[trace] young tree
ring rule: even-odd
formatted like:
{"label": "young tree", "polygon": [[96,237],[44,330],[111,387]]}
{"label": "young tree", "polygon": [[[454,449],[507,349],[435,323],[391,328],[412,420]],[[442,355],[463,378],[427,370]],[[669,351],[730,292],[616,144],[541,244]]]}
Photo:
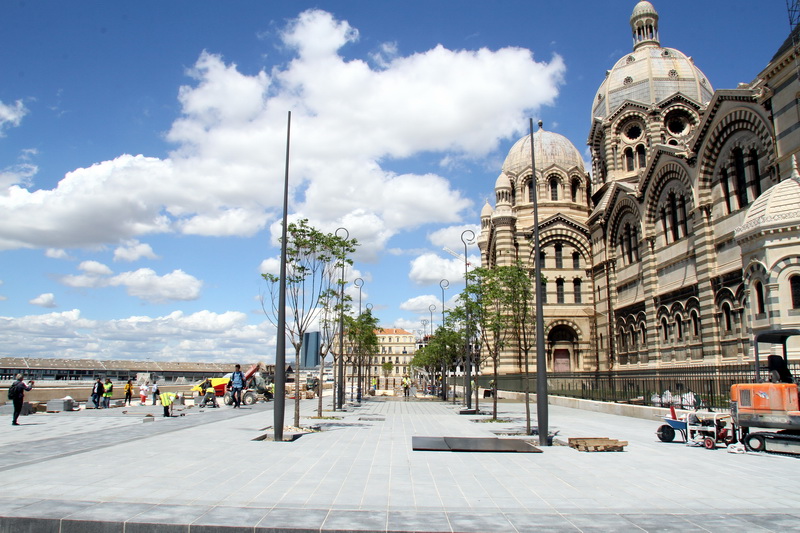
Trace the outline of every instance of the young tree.
{"label": "young tree", "polygon": [[533,297],[531,278],[532,273],[518,262],[516,265],[498,268],[501,279],[507,293],[506,299],[507,307],[510,317],[513,339],[518,351],[518,361],[524,372],[525,378],[524,388],[526,413],[526,434],[531,434],[530,387],[529,356],[535,341],[535,323],[531,308]]}
{"label": "young tree", "polygon": [[368,310],[357,317],[345,316],[345,337],[350,350],[352,364],[357,373],[356,379],[357,383],[358,399],[361,400],[361,393],[363,390],[362,378],[364,377],[363,370],[364,364],[371,360],[372,355],[378,352],[380,348],[377,333],[380,329],[378,326],[378,319],[372,315],[371,309],[366,309]]}
{"label": "young tree", "polygon": [[[323,308],[324,299],[330,295],[334,278],[332,273],[336,267],[344,264],[353,265],[350,256],[354,253],[358,242],[354,239],[346,240],[330,233],[326,234],[308,224],[308,220],[302,219],[295,223],[290,223],[287,228],[286,260],[286,306],[287,316],[285,332],[277,331],[278,335],[288,334],[291,342],[295,349],[295,368],[299,370],[300,355],[304,335],[312,325],[316,324]],[[267,283],[269,294],[268,302],[262,297],[262,308],[272,324],[277,327],[280,283],[280,277],[270,274],[261,274]],[[295,378],[295,402],[294,425],[299,427],[300,413],[300,380]]]}
{"label": "young tree", "polygon": [[482,267],[475,269],[468,273],[469,285],[459,297],[461,304],[467,308],[477,327],[477,332],[483,348],[487,353],[487,358],[491,359],[493,368],[493,377],[491,385],[493,401],[492,418],[497,419],[497,389],[498,371],[500,354],[511,331],[511,322],[507,307],[507,293],[500,268],[489,269]]}

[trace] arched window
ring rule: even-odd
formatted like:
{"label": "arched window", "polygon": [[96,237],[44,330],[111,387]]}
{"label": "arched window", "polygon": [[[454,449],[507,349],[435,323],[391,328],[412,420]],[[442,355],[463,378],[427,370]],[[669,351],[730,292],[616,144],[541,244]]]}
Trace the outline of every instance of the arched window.
{"label": "arched window", "polygon": [[572,202],[576,202],[578,201],[578,197],[579,187],[580,186],[579,181],[576,179],[572,181],[571,192],[571,196]]}
{"label": "arched window", "polygon": [[678,340],[682,340],[683,338],[683,325],[682,316],[678,313],[675,318],[676,328],[676,339]]}
{"label": "arched window", "polygon": [[721,177],[720,181],[722,188],[723,199],[726,207],[725,214],[729,214],[732,212],[731,201],[731,195],[729,177],[726,169],[723,168],[721,172]]}
{"label": "arched window", "polygon": [[634,171],[634,154],[632,148],[627,147],[624,152],[626,168],[627,171]]}
{"label": "arched window", "polygon": [[561,243],[556,243],[554,247],[555,253],[555,257],[556,269],[563,269],[563,248]]}
{"label": "arched window", "polygon": [[699,316],[696,311],[693,310],[691,313],[692,334],[695,338],[699,337],[700,333],[700,323]]}
{"label": "arched window", "polygon": [[564,280],[562,279],[557,279],[556,281],[557,295],[557,303],[559,304],[563,304],[564,302]]}
{"label": "arched window", "polygon": [[528,202],[533,203],[535,199],[534,196],[536,192],[535,180],[532,177],[528,182]]}
{"label": "arched window", "polygon": [[558,182],[557,178],[551,178],[549,183],[550,187],[551,199],[553,201],[557,201],[558,199]]}
{"label": "arched window", "polygon": [[679,218],[681,226],[682,232],[682,237],[686,237],[689,233],[688,226],[686,204],[686,198],[683,194],[680,198],[678,205],[679,211]]}
{"label": "arched window", "polygon": [[724,332],[732,332],[732,314],[730,305],[727,302],[722,305],[722,326]]}
{"label": "arched window", "polygon": [[675,192],[669,194],[669,202],[668,207],[670,214],[670,227],[673,241],[677,241],[679,239],[677,202]]}
{"label": "arched window", "polygon": [[626,351],[627,349],[626,336],[625,332],[623,328],[620,328],[618,337],[621,351]]}
{"label": "arched window", "polygon": [[792,309],[800,309],[800,275],[792,275],[790,278],[790,283],[792,302]]}
{"label": "arched window", "polygon": [[633,326],[630,326],[629,329],[628,334],[629,340],[629,344],[632,350],[635,350],[637,346],[636,338],[636,334],[635,330]]}
{"label": "arched window", "polygon": [[540,250],[540,257],[541,267],[544,268],[545,268],[545,259],[546,255],[544,250]]}
{"label": "arched window", "polygon": [[748,200],[746,179],[745,172],[744,157],[742,149],[737,147],[733,150],[734,164],[736,176],[736,192],[738,201],[739,209],[745,208],[748,204]]}
{"label": "arched window", "polygon": [[574,302],[577,303],[582,303],[582,298],[581,289],[582,283],[580,279],[574,279],[573,283],[574,289]]}
{"label": "arched window", "polygon": [[751,174],[753,181],[753,185],[754,199],[759,197],[762,193],[760,180],[758,160],[758,155],[757,150],[751,149],[749,153],[749,158],[748,165],[751,169]]}
{"label": "arched window", "polygon": [[666,318],[662,318],[661,322],[662,338],[663,341],[666,342],[669,340],[669,331],[668,324]]}
{"label": "arched window", "polygon": [[547,284],[546,280],[542,280],[541,283],[542,303],[545,304],[547,303]]}
{"label": "arched window", "polygon": [[580,269],[580,253],[578,252],[573,252],[572,256],[573,262],[573,268],[576,269]]}
{"label": "arched window", "polygon": [[643,347],[646,347],[647,345],[646,327],[644,323],[641,323],[640,328],[640,335],[641,343]]}
{"label": "arched window", "polygon": [[754,282],[754,289],[756,300],[756,314],[761,315],[765,314],[764,297],[764,292],[762,283],[759,281]]}
{"label": "arched window", "polygon": [[636,148],[638,163],[639,168],[644,168],[646,161],[645,149],[643,144],[639,144]]}

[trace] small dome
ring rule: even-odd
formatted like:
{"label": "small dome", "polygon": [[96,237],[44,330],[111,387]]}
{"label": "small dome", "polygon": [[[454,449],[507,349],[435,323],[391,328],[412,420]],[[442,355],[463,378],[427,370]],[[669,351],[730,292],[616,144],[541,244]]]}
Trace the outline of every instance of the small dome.
{"label": "small dome", "polygon": [[493,209],[487,200],[481,211],[481,218],[491,217],[493,213]]}
{"label": "small dome", "polygon": [[[569,170],[577,166],[582,174],[584,170],[584,163],[580,153],[574,145],[565,137],[559,134],[543,130],[540,122],[540,129],[534,133],[535,161],[537,169],[543,169],[555,165],[564,170]],[[503,173],[508,174],[520,175],[523,171],[530,169],[531,163],[530,135],[526,135],[515,143],[509,151],[502,168]]]}
{"label": "small dome", "polygon": [[800,176],[796,166],[791,177],[773,186],[756,199],[749,208],[742,224],[735,229],[735,238],[739,241],[768,232],[773,232],[785,228],[800,226],[800,208],[797,203],[800,196]]}
{"label": "small dome", "polygon": [[656,10],[652,3],[646,0],[642,0],[635,6],[631,16],[631,24],[634,24],[636,20],[642,17],[650,17],[658,19],[658,15]]}
{"label": "small dome", "polygon": [[500,174],[497,179],[495,185],[495,189],[505,188],[507,189],[511,189],[511,183],[508,177],[504,174]]}

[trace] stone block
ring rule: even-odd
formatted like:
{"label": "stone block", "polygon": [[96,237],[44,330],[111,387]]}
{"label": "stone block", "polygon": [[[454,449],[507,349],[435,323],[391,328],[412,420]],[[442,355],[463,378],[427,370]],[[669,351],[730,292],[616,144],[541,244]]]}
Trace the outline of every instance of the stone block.
{"label": "stone block", "polygon": [[57,412],[68,411],[72,411],[74,407],[74,401],[71,399],[52,399],[47,402],[46,407],[46,411],[52,413]]}

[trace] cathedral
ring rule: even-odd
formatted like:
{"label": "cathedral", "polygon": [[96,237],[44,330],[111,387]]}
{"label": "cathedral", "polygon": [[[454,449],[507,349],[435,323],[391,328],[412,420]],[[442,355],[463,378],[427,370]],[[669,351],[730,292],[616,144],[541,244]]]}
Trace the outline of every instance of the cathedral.
{"label": "cathedral", "polygon": [[[658,13],[650,1],[639,1],[629,18],[634,48],[608,70],[591,104],[588,142],[592,169],[586,169],[580,151],[566,138],[539,125],[533,136],[535,169],[531,162],[531,135],[521,138],[510,150],[495,185],[495,205],[482,208],[478,243],[483,267],[513,265],[519,261],[534,268],[534,198],[537,202],[542,272],[545,348],[548,372],[574,372],[679,366],[736,364],[752,360],[754,333],[800,327],[800,178],[793,157],[800,148],[800,118],[796,28],[755,81],[732,89],[714,89],[699,67],[682,51],[660,45]],[[500,358],[499,373],[522,372],[515,349],[507,348]],[[796,355],[800,346],[789,343]]]}

